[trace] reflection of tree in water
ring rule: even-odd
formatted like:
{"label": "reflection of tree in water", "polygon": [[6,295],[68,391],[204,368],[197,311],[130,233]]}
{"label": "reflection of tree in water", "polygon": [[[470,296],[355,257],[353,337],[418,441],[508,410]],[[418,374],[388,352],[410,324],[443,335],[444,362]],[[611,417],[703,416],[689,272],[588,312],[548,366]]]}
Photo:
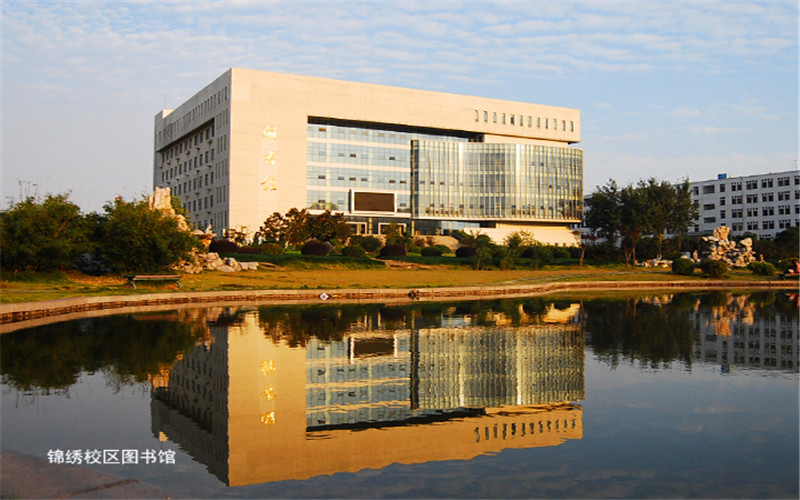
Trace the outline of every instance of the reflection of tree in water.
{"label": "reflection of tree in water", "polygon": [[172,364],[178,355],[195,345],[205,332],[204,323],[182,321],[176,314],[166,318],[162,315],[117,315],[106,317],[84,319],[38,327],[3,335],[0,353],[0,371],[3,381],[20,390],[63,391],[75,383],[82,373],[102,371],[110,385],[118,390],[125,384],[146,382],[149,376],[157,374],[163,366]]}
{"label": "reflection of tree in water", "polygon": [[591,334],[589,345],[601,360],[615,366],[619,364],[621,358],[639,361],[640,363],[654,367],[665,365],[677,360],[691,366],[694,341],[700,335],[692,320],[692,311],[688,306],[686,298],[678,295],[671,301],[654,301],[639,297],[614,300],[596,300],[584,302],[584,329]]}
{"label": "reflection of tree in water", "polygon": [[[471,325],[489,327],[494,326],[500,321],[515,326],[538,322],[552,304],[541,299],[515,300],[503,299],[452,303],[442,302],[424,302],[400,306],[388,306],[384,304],[286,306],[263,306],[258,309],[259,324],[267,336],[277,343],[283,341],[292,346],[305,346],[312,337],[326,341],[341,340],[346,334],[357,331],[390,331],[429,328],[440,328],[445,320],[468,318]],[[569,303],[565,302],[562,306],[568,307]]]}

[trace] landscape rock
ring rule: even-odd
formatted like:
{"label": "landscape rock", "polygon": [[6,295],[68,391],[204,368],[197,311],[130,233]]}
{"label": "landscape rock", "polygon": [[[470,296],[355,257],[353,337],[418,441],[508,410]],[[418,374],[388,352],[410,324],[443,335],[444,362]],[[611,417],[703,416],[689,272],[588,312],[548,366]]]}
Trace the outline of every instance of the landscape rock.
{"label": "landscape rock", "polygon": [[[730,228],[723,226],[713,230],[713,236],[707,236],[702,239],[710,244],[709,252],[704,257],[704,259],[715,260],[722,260],[732,267],[747,267],[747,265],[756,260],[755,253],[752,248],[753,242],[751,238],[746,238],[737,243],[728,239]],[[693,259],[698,265],[702,259],[697,258],[696,251]]]}

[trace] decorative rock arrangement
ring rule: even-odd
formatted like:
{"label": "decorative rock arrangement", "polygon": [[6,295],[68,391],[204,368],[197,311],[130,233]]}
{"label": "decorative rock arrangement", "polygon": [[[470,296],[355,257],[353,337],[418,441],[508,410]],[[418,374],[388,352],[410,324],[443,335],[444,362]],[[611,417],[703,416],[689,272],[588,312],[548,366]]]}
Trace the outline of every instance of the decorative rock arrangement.
{"label": "decorative rock arrangement", "polygon": [[[253,271],[258,270],[259,262],[239,262],[232,258],[221,259],[217,253],[199,253],[195,252],[189,261],[185,261],[175,266],[175,270],[182,271],[189,274],[197,274],[205,270],[217,270],[223,272],[235,272],[244,270]],[[150,209],[165,211],[178,221],[178,228],[183,231],[189,232],[198,238],[207,251],[216,234],[212,232],[210,225],[204,231],[191,229],[184,216],[176,213],[172,206],[170,187],[162,188],[156,187],[153,193],[148,198]]]}
{"label": "decorative rock arrangement", "polygon": [[189,274],[198,274],[204,270],[216,270],[222,272],[254,271],[258,270],[259,262],[239,262],[233,258],[222,258],[215,252],[207,253],[196,253],[192,262],[188,261],[182,263],[177,269]]}
{"label": "decorative rock arrangement", "polygon": [[[724,226],[715,229],[712,236],[703,237],[703,240],[710,243],[709,253],[705,258],[711,260],[722,260],[732,267],[745,267],[756,260],[755,253],[752,249],[752,238],[747,238],[738,242],[727,240],[731,229]],[[699,260],[695,254],[694,258],[695,262],[699,264]]]}

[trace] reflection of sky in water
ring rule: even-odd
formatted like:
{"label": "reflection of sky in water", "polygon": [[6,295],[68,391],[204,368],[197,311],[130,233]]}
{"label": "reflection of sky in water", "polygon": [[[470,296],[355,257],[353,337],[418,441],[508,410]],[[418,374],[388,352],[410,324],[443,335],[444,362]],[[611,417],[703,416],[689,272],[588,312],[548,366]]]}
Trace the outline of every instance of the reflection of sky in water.
{"label": "reflection of sky in water", "polygon": [[[175,466],[103,466],[95,468],[205,497],[576,497],[798,497],[798,376],[795,370],[766,370],[733,364],[729,369],[695,356],[691,366],[675,361],[656,368],[622,355],[612,365],[607,361],[611,347],[603,345],[598,355],[589,341],[584,365],[585,399],[581,401],[582,438],[566,440],[556,446],[509,449],[464,460],[447,460],[407,465],[393,464],[381,469],[319,476],[304,481],[290,480],[228,489],[174,442],[159,442],[152,421],[149,384],[123,386],[116,392],[108,387],[108,373],[82,374],[78,384],[69,387],[67,398],[59,394],[26,396],[3,385],[2,447],[44,457],[49,449],[126,448],[179,450]],[[350,344],[352,356],[388,355],[387,345]],[[272,455],[265,447],[262,462],[278,466],[284,457]],[[390,352],[408,353],[408,339],[402,339]],[[456,315],[450,315],[445,326],[459,328]],[[609,310],[626,305],[603,304]],[[460,322],[460,327],[475,323],[471,320]],[[793,349],[798,346],[795,326]]]}

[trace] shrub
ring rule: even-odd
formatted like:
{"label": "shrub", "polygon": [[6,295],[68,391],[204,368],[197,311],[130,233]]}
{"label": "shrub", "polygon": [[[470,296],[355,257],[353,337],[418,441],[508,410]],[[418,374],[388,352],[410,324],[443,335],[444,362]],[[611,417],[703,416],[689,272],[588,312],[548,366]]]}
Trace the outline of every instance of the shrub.
{"label": "shrub", "polygon": [[727,263],[721,260],[717,260],[705,259],[701,264],[701,270],[706,274],[713,278],[721,278],[725,276],[729,269]]}
{"label": "shrub", "polygon": [[422,253],[423,248],[419,246],[414,244],[410,244],[408,247],[408,253],[416,253],[418,254]]}
{"label": "shrub", "polygon": [[215,239],[210,243],[208,251],[217,253],[222,254],[237,253],[239,250],[239,245],[227,239]]}
{"label": "shrub", "polygon": [[554,259],[569,259],[571,256],[569,251],[565,248],[557,247],[552,250],[552,254]]}
{"label": "shrub", "polygon": [[452,254],[453,250],[449,247],[443,244],[433,245],[434,248],[438,248],[442,250],[442,255],[448,254]]}
{"label": "shrub", "polygon": [[343,256],[349,257],[353,257],[358,258],[366,256],[366,252],[361,246],[353,245],[350,245],[343,247],[341,252]]}
{"label": "shrub", "polygon": [[470,258],[476,255],[477,251],[475,247],[467,246],[463,246],[456,249],[455,256],[458,258]]}
{"label": "shrub", "polygon": [[685,258],[679,258],[674,260],[672,264],[672,273],[680,275],[693,275],[696,267],[695,264],[691,259]]}
{"label": "shrub", "polygon": [[405,246],[398,244],[391,244],[383,247],[380,251],[380,257],[391,257],[406,256],[406,251]]}
{"label": "shrub", "polygon": [[476,249],[476,254],[472,258],[472,265],[473,269],[479,270],[487,268],[492,262],[493,249],[488,246],[481,246]]}
{"label": "shrub", "polygon": [[302,246],[301,251],[301,255],[328,255],[333,248],[331,244],[327,242],[312,239],[308,241]]}
{"label": "shrub", "polygon": [[443,255],[443,250],[438,246],[427,247],[423,248],[421,252],[422,256],[429,257],[439,257]]}
{"label": "shrub", "polygon": [[267,243],[260,246],[260,253],[266,255],[283,255],[285,252],[284,248],[280,245],[275,243]]}
{"label": "shrub", "polygon": [[520,256],[524,258],[537,259],[545,263],[549,263],[553,259],[553,255],[551,250],[547,247],[542,245],[536,245],[525,248],[525,249]]}
{"label": "shrub", "polygon": [[747,266],[754,274],[764,276],[772,276],[776,273],[776,269],[771,263],[767,262],[755,261],[757,262],[752,262]]}
{"label": "shrub", "polygon": [[256,247],[251,247],[247,246],[249,247],[242,247],[237,250],[237,253],[244,254],[260,254],[260,248]]}
{"label": "shrub", "polygon": [[359,246],[369,253],[374,253],[378,251],[381,247],[382,243],[380,239],[374,236],[366,236],[358,235],[350,238],[350,245],[355,245]]}

